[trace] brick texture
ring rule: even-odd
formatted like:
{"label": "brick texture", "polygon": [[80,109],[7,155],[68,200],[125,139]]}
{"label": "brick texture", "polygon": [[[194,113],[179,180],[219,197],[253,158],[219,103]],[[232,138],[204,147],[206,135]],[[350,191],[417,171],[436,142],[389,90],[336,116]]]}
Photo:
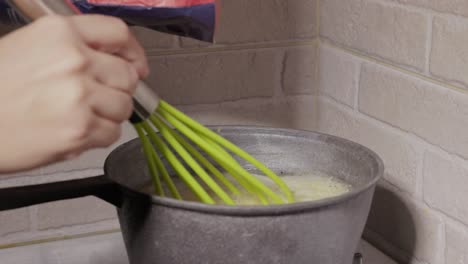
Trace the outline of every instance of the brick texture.
{"label": "brick texture", "polygon": [[30,223],[28,210],[27,208],[18,209],[14,210],[0,212],[0,236],[4,236],[13,233],[23,231],[28,231]]}
{"label": "brick texture", "polygon": [[[435,17],[433,25],[433,36],[430,66],[431,73],[436,76],[444,79],[455,84],[460,84],[463,86],[468,87],[468,78],[467,74],[468,68],[468,48],[466,44],[468,41],[468,19]],[[465,2],[465,6],[467,6],[468,2]]]}
{"label": "brick texture", "polygon": [[438,0],[393,0],[401,3],[406,4],[418,6],[432,9],[436,11],[451,13],[466,16],[468,16],[468,2],[464,0],[442,0],[444,1]]}
{"label": "brick texture", "polygon": [[269,49],[259,51],[224,52],[184,56],[153,57],[149,59],[152,70],[152,74],[148,80],[160,96],[174,104],[217,103],[251,97],[271,97],[276,86],[280,85],[281,62],[283,51]]}
{"label": "brick texture", "polygon": [[415,194],[418,174],[418,165],[422,159],[423,154],[420,146],[399,133],[390,132],[389,129],[382,125],[357,116],[352,112],[329,101],[322,98],[319,102],[318,108],[319,110],[317,122],[318,129],[323,132],[350,139],[366,146],[377,152],[378,155],[383,159],[385,167],[385,177],[388,181],[411,194]]}
{"label": "brick texture", "polygon": [[317,35],[318,28],[316,14],[317,0],[278,0],[274,1],[268,0],[237,0],[235,1],[221,1],[221,17],[216,42],[222,44],[275,41],[295,39],[303,39],[312,38]]}
{"label": "brick texture", "polygon": [[[467,67],[468,2],[461,0],[438,1],[434,0],[321,0],[320,5],[320,34],[323,39],[320,49],[320,88],[317,125],[320,130],[348,138],[368,146],[382,156],[387,169],[385,180],[376,193],[367,227],[377,240],[372,241],[404,263],[432,264],[467,263],[468,215],[466,204],[468,190],[465,183],[468,176],[468,137],[464,132],[468,126],[468,93],[447,87],[453,85],[464,88],[468,88]],[[384,65],[378,66],[374,63],[364,62],[360,74],[356,63],[370,59],[384,60],[401,70],[396,70]],[[348,107],[354,104],[352,94],[358,91],[358,114]],[[440,84],[422,79],[414,74],[419,72],[438,80]],[[341,47],[359,52],[359,58],[345,51],[339,51]],[[333,70],[337,72],[336,77],[323,75]],[[359,76],[359,87],[354,88],[355,76]],[[451,13],[462,16],[449,15],[444,13]]]}
{"label": "brick texture", "polygon": [[468,263],[468,227],[459,225],[450,222],[447,226],[447,231],[446,262],[448,264],[461,264]]}
{"label": "brick texture", "polygon": [[180,37],[179,40],[180,46],[183,48],[197,48],[214,46],[215,44],[207,42],[201,41],[194,39],[184,37]]}
{"label": "brick texture", "polygon": [[317,107],[314,96],[302,96],[299,98],[290,98],[276,102],[272,100],[261,100],[253,99],[204,107],[183,107],[182,109],[190,116],[200,122],[207,125],[247,125],[303,129],[314,130],[316,122],[315,117]]}
{"label": "brick texture", "polygon": [[361,76],[359,98],[359,109],[363,112],[405,130],[415,133],[430,142],[453,152],[468,158],[468,134],[464,132],[468,126],[468,94],[458,92],[428,83],[401,73],[377,66],[366,64],[363,68]]}
{"label": "brick texture", "polygon": [[38,205],[37,213],[38,229],[42,230],[82,224],[91,223],[114,218],[116,217],[116,212],[115,207],[95,197],[84,197],[70,200],[54,202]]}
{"label": "brick texture", "polygon": [[424,68],[425,63],[426,45],[425,45],[428,34],[428,18],[422,14],[397,7],[393,7],[365,0],[350,0],[346,1],[338,0],[323,0],[320,5],[321,7],[321,20],[320,35],[342,45],[358,50],[368,55],[380,57],[396,63],[406,65],[421,70]]}
{"label": "brick texture", "polygon": [[326,95],[338,101],[351,107],[354,107],[357,90],[360,67],[360,61],[354,57],[325,45],[321,45],[320,50],[320,66],[319,68],[320,72],[319,76],[320,84],[320,94]]}
{"label": "brick texture", "polygon": [[289,95],[307,94],[311,94],[318,89],[318,69],[319,65],[318,50],[318,43],[313,45],[288,49],[285,55],[284,63],[282,73],[282,84],[284,92]]}
{"label": "brick texture", "polygon": [[468,177],[468,162],[461,162],[446,156],[445,157],[433,152],[428,152],[425,156],[424,165],[425,163],[424,176],[424,199],[430,206],[440,210],[462,221],[466,224],[468,224],[468,207],[466,206],[468,189],[467,179]]}

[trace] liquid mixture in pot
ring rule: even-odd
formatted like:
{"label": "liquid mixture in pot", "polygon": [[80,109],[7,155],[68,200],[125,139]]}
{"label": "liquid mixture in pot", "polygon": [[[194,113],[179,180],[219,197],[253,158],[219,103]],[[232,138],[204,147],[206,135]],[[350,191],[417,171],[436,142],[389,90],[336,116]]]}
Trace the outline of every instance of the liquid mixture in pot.
{"label": "liquid mixture in pot", "polygon": [[[351,187],[350,185],[343,181],[334,177],[318,172],[300,175],[286,175],[281,177],[291,190],[293,192],[296,202],[315,201],[340,195],[350,191]],[[245,192],[240,195],[232,196],[236,204],[241,205],[260,205],[261,203],[257,198]],[[181,180],[177,178],[174,181],[178,189],[184,200],[193,201],[199,201],[197,197],[192,192]],[[264,176],[255,175],[265,183],[269,187],[277,193],[281,194],[277,186],[268,178]],[[143,190],[147,193],[154,194],[154,187],[151,185]],[[215,194],[210,193],[210,196],[215,198],[216,203],[223,204],[221,200],[217,198]],[[171,193],[166,188],[165,193],[168,194]],[[243,190],[240,186],[239,189]]]}

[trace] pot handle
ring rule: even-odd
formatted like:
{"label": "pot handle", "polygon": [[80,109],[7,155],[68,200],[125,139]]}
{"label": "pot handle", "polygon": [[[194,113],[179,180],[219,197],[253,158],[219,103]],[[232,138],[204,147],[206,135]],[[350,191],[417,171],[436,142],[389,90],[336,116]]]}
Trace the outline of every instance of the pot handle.
{"label": "pot handle", "polygon": [[118,185],[104,176],[96,176],[94,177],[42,184],[35,185],[15,187],[0,189],[0,211],[14,209],[48,202],[76,198],[93,195],[114,205],[120,207],[122,200],[122,191]]}

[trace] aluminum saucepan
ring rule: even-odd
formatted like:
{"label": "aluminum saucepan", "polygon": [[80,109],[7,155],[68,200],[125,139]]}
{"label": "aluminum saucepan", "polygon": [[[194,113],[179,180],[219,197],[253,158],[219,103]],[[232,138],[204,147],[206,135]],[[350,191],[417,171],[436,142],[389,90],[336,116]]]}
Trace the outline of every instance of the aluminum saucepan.
{"label": "aluminum saucepan", "polygon": [[151,181],[139,140],[134,139],[116,148],[106,159],[103,176],[31,186],[0,189],[0,211],[46,202],[93,195],[111,203],[116,206],[129,259],[131,264],[238,264],[242,263],[265,264],[351,264],[368,216],[376,184],[383,173],[383,162],[374,152],[354,142],[328,135],[304,131],[272,128],[219,126],[210,127],[260,160],[280,175],[303,174],[318,171],[337,177],[352,185],[351,191],[339,196],[317,201],[268,206],[233,206],[211,205],[152,196],[141,191]]}

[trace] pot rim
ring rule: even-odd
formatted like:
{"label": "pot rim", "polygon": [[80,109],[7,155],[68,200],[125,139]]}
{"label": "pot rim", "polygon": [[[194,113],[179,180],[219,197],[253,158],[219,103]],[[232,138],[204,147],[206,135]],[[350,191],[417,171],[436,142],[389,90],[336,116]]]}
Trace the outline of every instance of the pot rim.
{"label": "pot rim", "polygon": [[[140,195],[146,196],[154,204],[181,210],[194,211],[201,213],[230,216],[260,216],[294,214],[336,205],[344,201],[349,200],[375,187],[378,182],[382,177],[384,172],[384,165],[382,160],[377,153],[362,145],[344,138],[339,137],[319,132],[296,129],[280,128],[257,126],[227,125],[212,125],[208,128],[215,129],[234,129],[271,131],[289,133],[302,133],[313,134],[326,137],[342,143],[354,145],[357,148],[366,153],[376,162],[376,174],[374,178],[366,184],[341,195],[314,201],[297,202],[289,204],[269,205],[237,205],[233,206],[227,205],[215,205],[189,201],[177,200],[172,198],[162,197],[141,192],[132,189],[115,181],[110,178],[110,180],[123,188],[127,194]],[[110,157],[115,152],[125,145],[125,143],[118,147],[107,157],[104,168],[106,168]]]}

